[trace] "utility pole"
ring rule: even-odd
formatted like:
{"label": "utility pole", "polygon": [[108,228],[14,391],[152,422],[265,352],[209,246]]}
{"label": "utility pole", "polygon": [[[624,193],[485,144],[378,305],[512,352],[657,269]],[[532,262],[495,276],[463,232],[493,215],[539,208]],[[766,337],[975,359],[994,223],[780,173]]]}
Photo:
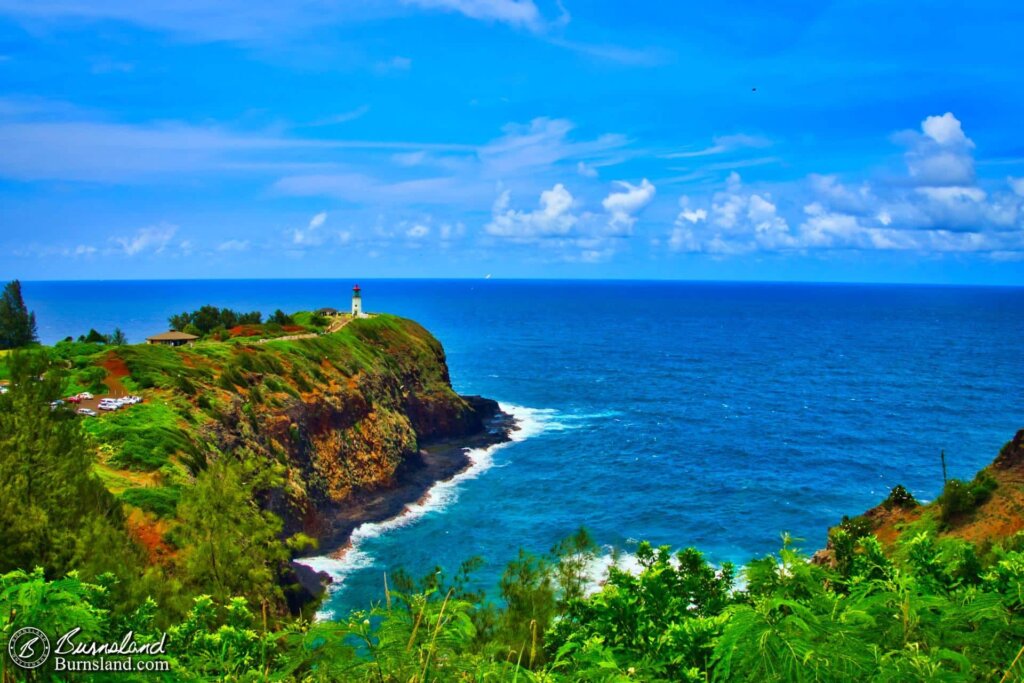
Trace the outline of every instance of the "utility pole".
{"label": "utility pole", "polygon": [[941,460],[943,476],[944,488],[947,482],[947,473],[945,453],[943,448],[940,453]]}

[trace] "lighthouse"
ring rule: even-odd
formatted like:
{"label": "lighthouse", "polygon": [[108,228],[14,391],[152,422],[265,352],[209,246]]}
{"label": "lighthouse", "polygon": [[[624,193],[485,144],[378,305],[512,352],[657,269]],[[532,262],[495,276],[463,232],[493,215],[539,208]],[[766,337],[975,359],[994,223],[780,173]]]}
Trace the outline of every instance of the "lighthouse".
{"label": "lighthouse", "polygon": [[362,307],[361,292],[359,285],[357,283],[353,288],[351,310],[351,314],[353,318],[360,318],[365,317]]}

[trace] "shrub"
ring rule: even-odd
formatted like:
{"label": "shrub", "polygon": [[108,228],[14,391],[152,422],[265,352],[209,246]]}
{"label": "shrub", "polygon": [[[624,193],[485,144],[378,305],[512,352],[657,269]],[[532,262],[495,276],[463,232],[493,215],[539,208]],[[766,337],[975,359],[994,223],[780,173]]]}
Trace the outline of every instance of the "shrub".
{"label": "shrub", "polygon": [[851,518],[844,515],[841,522],[838,527],[850,536],[854,541],[872,533],[872,524],[867,518],[860,516]]}
{"label": "shrub", "polygon": [[949,524],[954,518],[971,513],[990,498],[997,485],[995,480],[983,470],[970,482],[964,482],[958,479],[950,479],[946,484],[938,500],[941,511],[941,519],[944,524]]}
{"label": "shrub", "polygon": [[180,497],[180,489],[176,487],[147,487],[143,488],[130,488],[121,493],[119,498],[125,503],[155,514],[159,517],[171,517],[175,515]]}
{"label": "shrub", "polygon": [[888,509],[895,507],[901,509],[909,509],[917,506],[918,503],[912,494],[905,489],[902,485],[896,485],[891,491],[889,495],[882,505]]}

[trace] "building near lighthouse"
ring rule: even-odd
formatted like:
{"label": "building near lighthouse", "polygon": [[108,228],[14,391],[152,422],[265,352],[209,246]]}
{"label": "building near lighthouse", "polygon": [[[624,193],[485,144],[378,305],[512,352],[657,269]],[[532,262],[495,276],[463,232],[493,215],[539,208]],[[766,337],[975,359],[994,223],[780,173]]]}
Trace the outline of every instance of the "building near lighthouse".
{"label": "building near lighthouse", "polygon": [[361,289],[357,283],[353,288],[351,308],[351,314],[353,318],[362,318],[367,317],[363,310],[362,306]]}

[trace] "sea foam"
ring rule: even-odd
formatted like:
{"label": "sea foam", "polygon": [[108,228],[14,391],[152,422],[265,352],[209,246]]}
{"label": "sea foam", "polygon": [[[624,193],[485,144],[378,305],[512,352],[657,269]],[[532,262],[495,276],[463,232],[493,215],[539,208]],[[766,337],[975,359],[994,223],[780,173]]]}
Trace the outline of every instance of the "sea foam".
{"label": "sea foam", "polygon": [[[407,504],[397,516],[378,522],[365,522],[354,530],[347,545],[330,555],[300,558],[295,561],[307,566],[318,572],[325,572],[332,577],[332,582],[328,587],[328,594],[335,593],[343,588],[346,577],[358,570],[373,565],[373,557],[361,547],[369,539],[375,538],[392,530],[413,524],[429,513],[443,510],[457,500],[460,486],[463,482],[475,479],[494,466],[494,454],[500,449],[539,434],[547,430],[560,428],[556,411],[549,409],[539,409],[500,403],[501,410],[513,417],[514,425],[508,436],[510,440],[483,448],[469,448],[465,451],[470,463],[468,467],[449,479],[435,483],[418,502]],[[317,620],[327,620],[334,616],[333,610],[325,607],[317,615]],[[322,603],[327,605],[331,603],[329,595]]]}

